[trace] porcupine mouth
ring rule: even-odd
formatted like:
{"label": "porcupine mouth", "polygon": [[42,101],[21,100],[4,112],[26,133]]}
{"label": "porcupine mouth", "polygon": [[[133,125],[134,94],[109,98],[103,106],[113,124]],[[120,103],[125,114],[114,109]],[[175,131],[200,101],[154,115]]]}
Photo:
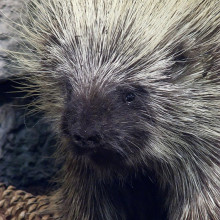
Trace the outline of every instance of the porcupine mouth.
{"label": "porcupine mouth", "polygon": [[118,153],[114,151],[103,146],[96,147],[91,149],[85,149],[75,146],[74,149],[74,153],[79,157],[85,158],[95,164],[99,166],[113,166],[121,164],[123,160],[123,157]]}

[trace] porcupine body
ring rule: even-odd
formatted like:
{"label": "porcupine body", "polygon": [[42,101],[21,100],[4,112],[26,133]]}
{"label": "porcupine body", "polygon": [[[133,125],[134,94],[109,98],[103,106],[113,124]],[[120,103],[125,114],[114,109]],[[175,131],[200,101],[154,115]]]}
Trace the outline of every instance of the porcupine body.
{"label": "porcupine body", "polygon": [[169,220],[220,220],[220,88],[220,5],[218,0],[139,0],[32,0],[28,3],[26,16],[22,24],[21,35],[26,46],[23,53],[16,55],[21,66],[24,70],[29,93],[38,97],[33,104],[39,110],[45,112],[45,116],[50,120],[57,135],[58,141],[57,157],[66,158],[59,178],[61,186],[52,198],[54,204],[53,208],[60,214],[60,220],[136,220],[151,219],[147,216],[145,199],[148,193],[148,180],[152,179],[165,200],[164,205]]}

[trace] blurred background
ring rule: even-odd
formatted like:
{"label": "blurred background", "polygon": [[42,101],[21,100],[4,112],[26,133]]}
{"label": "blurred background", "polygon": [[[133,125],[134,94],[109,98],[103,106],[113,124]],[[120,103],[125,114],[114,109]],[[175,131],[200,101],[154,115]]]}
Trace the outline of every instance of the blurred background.
{"label": "blurred background", "polygon": [[52,156],[54,151],[55,145],[53,140],[53,136],[50,132],[49,126],[43,121],[41,115],[28,115],[29,110],[26,106],[31,101],[23,98],[25,94],[16,89],[17,84],[13,82],[13,78],[19,73],[18,69],[13,69],[10,64],[10,60],[7,54],[2,51],[1,49],[14,50],[19,47],[16,41],[16,35],[4,20],[4,16],[14,21],[18,18],[19,14],[16,12],[22,5],[22,0],[0,0],[0,182],[15,186],[20,189],[23,189],[34,194],[44,194],[52,186],[52,182],[50,181],[57,169],[54,165],[54,161]]}

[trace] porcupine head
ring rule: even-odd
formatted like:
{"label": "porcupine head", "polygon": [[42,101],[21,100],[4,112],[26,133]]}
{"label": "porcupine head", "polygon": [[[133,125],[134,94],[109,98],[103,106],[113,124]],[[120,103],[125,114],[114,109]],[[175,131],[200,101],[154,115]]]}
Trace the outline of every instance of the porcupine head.
{"label": "porcupine head", "polygon": [[90,179],[97,177],[98,181],[110,181],[114,178],[125,179],[127,175],[137,173],[143,169],[153,170],[158,177],[161,187],[169,186],[176,199],[180,196],[177,191],[182,191],[181,203],[191,193],[183,186],[189,187],[197,196],[205,181],[211,187],[212,181],[208,179],[208,172],[219,184],[219,168],[217,169],[219,150],[216,144],[219,139],[219,110],[220,102],[216,95],[220,88],[218,79],[219,63],[219,35],[216,22],[220,20],[217,1],[156,1],[150,0],[146,1],[110,0],[101,1],[71,0],[32,0],[27,6],[27,17],[22,24],[22,37],[26,46],[25,53],[18,55],[19,63],[25,71],[29,93],[38,97],[34,103],[36,109],[45,112],[46,118],[50,120],[57,135],[59,144],[58,149],[59,155],[66,159],[64,180],[79,175],[78,177],[90,172]]}

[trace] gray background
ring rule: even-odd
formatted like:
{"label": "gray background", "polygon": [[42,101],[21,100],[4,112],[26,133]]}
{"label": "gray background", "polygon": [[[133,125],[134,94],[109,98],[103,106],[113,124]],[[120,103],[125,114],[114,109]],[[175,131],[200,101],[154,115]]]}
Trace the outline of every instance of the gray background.
{"label": "gray background", "polygon": [[44,193],[47,188],[52,185],[49,180],[53,177],[56,170],[52,156],[55,146],[53,139],[54,139],[47,124],[42,119],[42,115],[28,116],[27,112],[29,111],[27,107],[24,106],[32,100],[24,99],[24,93],[22,93],[15,88],[17,84],[12,81],[15,75],[20,74],[18,69],[10,67],[10,59],[2,49],[14,50],[19,47],[16,41],[16,33],[9,25],[5,19],[5,17],[16,21],[19,16],[18,12],[22,5],[22,0],[0,0],[0,182],[4,182],[8,185],[13,185],[17,187],[37,194]]}

